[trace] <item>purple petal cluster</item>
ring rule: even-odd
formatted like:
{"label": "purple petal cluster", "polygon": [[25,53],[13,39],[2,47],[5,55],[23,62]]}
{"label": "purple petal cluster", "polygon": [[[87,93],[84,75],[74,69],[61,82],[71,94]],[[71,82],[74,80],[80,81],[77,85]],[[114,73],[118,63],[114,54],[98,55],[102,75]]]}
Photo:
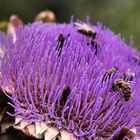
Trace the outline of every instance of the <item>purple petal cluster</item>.
{"label": "purple petal cluster", "polygon": [[[14,43],[11,36],[7,37],[5,45],[6,49],[5,55],[2,61],[2,85],[3,89],[7,88],[11,91],[13,104],[12,105],[15,110],[14,116],[17,116],[30,123],[43,122],[49,126],[53,126],[60,130],[66,130],[72,133],[77,139],[87,139],[91,140],[96,139],[111,139],[124,127],[131,129],[137,126],[140,116],[140,91],[139,87],[140,83],[140,54],[132,48],[132,40],[128,46],[121,38],[120,35],[116,35],[107,28],[100,24],[93,26],[89,24],[89,26],[95,30],[97,34],[95,39],[98,44],[97,48],[93,45],[91,43],[92,38],[79,33],[76,26],[72,22],[69,24],[48,24],[37,22],[38,23],[29,24],[22,28],[16,30],[16,42]],[[127,70],[131,70],[135,73],[136,77],[133,82],[130,83],[132,95],[129,101],[125,101],[124,95],[112,89],[112,85],[115,79],[122,78]],[[113,67],[119,68],[115,75],[108,77],[103,81],[104,74]],[[63,44],[58,40],[61,33],[64,39]]]}

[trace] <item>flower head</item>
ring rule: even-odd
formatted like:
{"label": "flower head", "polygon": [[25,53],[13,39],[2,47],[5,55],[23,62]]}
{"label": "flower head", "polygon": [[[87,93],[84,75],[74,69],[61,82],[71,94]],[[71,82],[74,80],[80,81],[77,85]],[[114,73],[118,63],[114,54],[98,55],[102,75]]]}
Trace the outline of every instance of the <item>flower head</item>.
{"label": "flower head", "polygon": [[[13,104],[12,105],[15,109],[16,124],[15,127],[19,129],[26,129],[32,135],[41,139],[44,135],[46,139],[51,139],[57,136],[63,139],[85,139],[112,139],[124,127],[131,129],[135,128],[139,120],[140,114],[139,104],[140,96],[139,84],[140,82],[138,64],[133,58],[139,55],[135,51],[122,40],[119,35],[114,35],[111,31],[100,24],[93,26],[87,23],[79,23],[75,26],[73,23],[67,24],[47,24],[39,22],[27,25],[23,28],[17,29],[16,34],[16,42],[13,42],[12,37],[7,38],[6,48],[6,53],[2,62],[2,84],[3,90],[6,86],[11,91]],[[79,27],[83,25],[89,26],[88,30],[78,32]],[[131,75],[133,72],[136,76],[131,79]],[[120,82],[116,84],[117,79],[121,79],[122,83]],[[97,34],[93,34],[94,31]]]}

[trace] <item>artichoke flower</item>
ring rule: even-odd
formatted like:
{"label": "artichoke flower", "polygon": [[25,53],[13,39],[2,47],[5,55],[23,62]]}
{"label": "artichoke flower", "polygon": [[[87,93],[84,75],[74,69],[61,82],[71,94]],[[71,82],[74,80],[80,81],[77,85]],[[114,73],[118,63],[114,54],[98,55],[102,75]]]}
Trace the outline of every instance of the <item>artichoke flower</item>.
{"label": "artichoke flower", "polygon": [[[100,23],[94,26],[87,22],[86,23],[78,21],[74,24],[72,20],[69,24],[64,23],[62,24],[36,22],[17,29],[16,32],[16,39],[14,42],[11,34],[6,37],[5,49],[5,53],[2,59],[1,73],[2,74],[1,86],[6,95],[6,89],[10,90],[11,96],[7,95],[12,101],[12,103],[8,103],[14,108],[15,113],[13,114],[9,112],[10,115],[15,117],[15,122],[14,127],[31,136],[38,138],[43,138],[47,140],[111,140],[120,138],[120,134],[124,132],[124,129],[133,134],[133,136],[138,138],[140,117],[140,91],[139,87],[140,81],[140,54],[133,48],[132,39],[128,46],[120,36],[121,35],[115,35],[110,29],[105,27]],[[126,133],[122,137],[123,139],[128,138],[130,139],[129,135]]]}

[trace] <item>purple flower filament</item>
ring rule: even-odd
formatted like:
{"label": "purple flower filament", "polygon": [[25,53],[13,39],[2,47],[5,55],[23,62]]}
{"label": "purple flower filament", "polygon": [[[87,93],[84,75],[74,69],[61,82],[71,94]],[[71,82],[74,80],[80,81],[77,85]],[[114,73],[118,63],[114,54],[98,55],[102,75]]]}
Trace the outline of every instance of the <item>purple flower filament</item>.
{"label": "purple flower filament", "polygon": [[[22,120],[33,123],[39,122],[43,122],[48,125],[55,127],[60,130],[66,130],[74,134],[75,137],[79,139],[93,139],[97,138],[112,139],[123,127],[132,128],[137,124],[139,117],[139,101],[140,91],[138,87],[140,82],[138,64],[132,59],[136,52],[131,47],[127,46],[123,40],[118,36],[114,35],[110,30],[105,28],[100,23],[96,26],[91,26],[97,33],[94,39],[95,43],[99,43],[94,45],[93,38],[84,34],[78,32],[77,27],[75,27],[73,23],[67,24],[44,24],[39,22],[27,25],[23,28],[17,30],[16,35],[16,41],[14,44],[11,37],[7,38],[6,48],[7,48],[5,56],[2,63],[2,86],[12,88],[12,99],[15,110],[16,116],[22,118]],[[128,68],[135,72],[138,77],[134,80],[134,84],[130,84],[133,96],[130,100],[126,102],[123,95],[117,91],[112,91],[112,85],[115,79],[122,78],[123,80],[124,73]],[[111,75],[104,80],[103,79],[104,74],[111,68],[117,67],[118,69],[115,75]]]}

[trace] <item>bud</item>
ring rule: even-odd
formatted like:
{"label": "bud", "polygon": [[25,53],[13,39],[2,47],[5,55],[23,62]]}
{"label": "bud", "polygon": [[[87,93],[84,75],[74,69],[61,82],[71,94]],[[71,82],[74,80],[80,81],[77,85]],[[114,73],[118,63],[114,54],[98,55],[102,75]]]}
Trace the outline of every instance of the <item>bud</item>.
{"label": "bud", "polygon": [[11,33],[13,37],[13,40],[15,43],[16,39],[16,30],[15,32],[16,28],[22,27],[23,25],[23,23],[20,18],[16,15],[12,15],[9,20],[8,27],[8,33]]}
{"label": "bud", "polygon": [[36,15],[35,20],[37,21],[50,22],[55,22],[56,18],[54,12],[53,12],[49,10],[44,10],[46,11],[42,11]]}

